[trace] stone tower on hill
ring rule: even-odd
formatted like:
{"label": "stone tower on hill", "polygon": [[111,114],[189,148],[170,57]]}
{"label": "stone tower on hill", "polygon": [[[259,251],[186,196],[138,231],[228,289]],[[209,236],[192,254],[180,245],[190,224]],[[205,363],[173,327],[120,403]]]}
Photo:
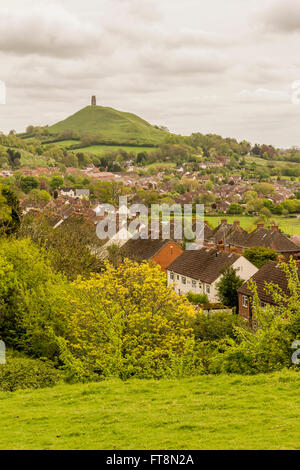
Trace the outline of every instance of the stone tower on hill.
{"label": "stone tower on hill", "polygon": [[91,103],[92,106],[96,106],[96,96],[92,96]]}

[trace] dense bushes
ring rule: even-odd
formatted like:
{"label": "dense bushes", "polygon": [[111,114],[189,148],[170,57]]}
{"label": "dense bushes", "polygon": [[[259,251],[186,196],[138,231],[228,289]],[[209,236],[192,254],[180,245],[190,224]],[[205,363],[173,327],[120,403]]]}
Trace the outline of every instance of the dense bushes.
{"label": "dense bushes", "polygon": [[53,366],[53,364],[39,360],[22,357],[9,357],[6,364],[0,366],[0,391],[14,391],[20,389],[26,389],[33,388],[35,389],[49,387],[56,385],[61,379],[61,374]]}
{"label": "dense bushes", "polygon": [[236,338],[236,334],[235,327],[239,325],[245,327],[245,322],[239,316],[229,313],[222,311],[206,316],[208,315],[198,314],[194,321],[193,328],[196,340],[201,341],[216,341],[225,338],[225,337]]}
{"label": "dense bushes", "polygon": [[206,305],[209,303],[207,294],[198,294],[191,292],[190,291],[187,295],[187,298],[192,304],[197,305]]}
{"label": "dense bushes", "polygon": [[164,275],[158,266],[149,266],[146,262],[140,266],[127,260],[117,271],[108,265],[102,275],[91,275],[90,279],[79,278],[73,283],[69,281],[61,274],[55,272],[45,251],[28,240],[2,240],[0,244],[0,336],[7,345],[35,357],[45,357],[53,361],[56,366],[62,366],[69,379],[75,380],[116,375],[124,377],[135,375],[142,377],[159,377],[169,373],[174,366],[175,359],[183,356],[193,349],[194,339],[191,323],[195,313],[194,308],[182,297],[176,295],[171,288],[166,286]]}
{"label": "dense bushes", "polygon": [[179,296],[166,284],[165,277],[159,266],[146,263],[138,264],[127,260],[116,269],[107,263],[103,272],[71,281],[55,270],[47,252],[29,240],[0,240],[0,336],[8,346],[32,358],[44,358],[52,364],[21,358],[10,359],[5,367],[1,367],[0,388],[12,390],[20,386],[35,387],[52,385],[60,378],[53,368],[62,371],[65,381],[76,381],[98,380],[110,376],[155,378],[207,373],[251,373],[267,372],[291,365],[291,343],[300,338],[300,289],[295,264],[282,265],[288,280],[290,295],[286,297],[272,285],[267,287],[279,306],[261,308],[255,294],[252,308],[258,329],[255,333],[237,316],[222,312],[207,316],[197,312],[184,296]]}
{"label": "dense bushes", "polygon": [[117,375],[124,377],[135,375],[141,377],[160,377],[171,372],[175,359],[184,356],[193,350],[194,341],[192,327],[192,321],[195,315],[194,309],[183,297],[177,296],[171,288],[166,286],[164,274],[158,266],[145,263],[140,265],[127,260],[116,270],[107,264],[105,274],[92,276],[90,280],[79,280],[74,283],[72,294],[67,298],[74,308],[69,319],[70,324],[68,342],[68,348],[73,357],[85,365],[87,370],[102,376]]}
{"label": "dense bushes", "polygon": [[59,361],[56,337],[65,336],[68,325],[66,319],[69,314],[69,305],[65,299],[69,284],[63,275],[54,272],[45,250],[39,248],[27,239],[22,240],[6,239],[0,241],[0,338],[5,341],[7,347],[11,347],[17,350],[22,351],[35,357],[45,357],[52,360],[57,364]]}
{"label": "dense bushes", "polygon": [[236,341],[228,338],[221,341],[216,351],[212,354],[209,371],[215,373],[240,373],[250,374],[262,372],[270,372],[291,366],[292,344],[295,340],[300,339],[300,285],[297,266],[295,261],[290,261],[289,265],[281,262],[280,266],[286,277],[288,282],[289,295],[284,294],[279,287],[270,283],[266,285],[266,290],[272,297],[277,306],[269,306],[261,307],[254,283],[250,283],[253,293],[252,309],[257,328],[255,333],[236,326]]}

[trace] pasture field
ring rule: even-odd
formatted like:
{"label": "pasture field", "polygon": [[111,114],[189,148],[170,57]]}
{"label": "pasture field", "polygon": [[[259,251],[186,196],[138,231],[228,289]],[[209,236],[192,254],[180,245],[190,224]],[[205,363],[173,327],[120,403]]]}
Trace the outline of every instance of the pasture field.
{"label": "pasture field", "polygon": [[96,155],[100,155],[105,153],[117,151],[121,149],[127,152],[128,153],[132,153],[137,154],[143,152],[150,152],[155,150],[155,147],[142,147],[144,146],[138,147],[133,146],[117,145],[92,145],[94,146],[84,147],[80,148],[73,151],[80,152],[85,152],[90,153]]}
{"label": "pasture field", "polygon": [[258,157],[252,156],[246,156],[245,158],[247,163],[254,163],[259,166],[264,166],[264,167],[272,164],[272,166],[283,167],[292,167],[299,166],[299,163],[279,160],[278,161],[274,160],[266,160]]}
{"label": "pasture field", "polygon": [[172,162],[159,162],[155,163],[152,163],[146,166],[147,169],[152,168],[160,170],[158,169],[162,168],[174,168],[176,167],[176,163]]}
{"label": "pasture field", "polygon": [[0,449],[73,449],[120,450],[135,449],[139,450],[248,449],[300,449],[300,397],[299,393],[300,377],[296,371],[283,371],[271,374],[252,376],[203,376],[181,379],[145,380],[133,379],[126,381],[114,379],[92,384],[62,385],[47,389],[0,393]]}
{"label": "pasture field", "polygon": [[64,140],[62,141],[61,141],[50,143],[47,144],[47,147],[55,146],[64,148],[68,149],[69,147],[73,145],[77,145],[79,142],[79,140]]}

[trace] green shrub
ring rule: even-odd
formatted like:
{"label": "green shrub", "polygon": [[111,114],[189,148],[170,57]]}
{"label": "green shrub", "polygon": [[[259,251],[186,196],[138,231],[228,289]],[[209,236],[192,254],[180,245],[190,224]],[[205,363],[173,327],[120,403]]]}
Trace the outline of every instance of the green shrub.
{"label": "green shrub", "polygon": [[193,327],[196,340],[205,341],[216,341],[227,337],[236,338],[235,330],[235,326],[240,325],[244,323],[242,319],[238,316],[222,311],[214,313],[210,317],[203,314],[198,314],[195,320]]}
{"label": "green shrub", "polygon": [[263,247],[251,247],[253,248],[246,249],[244,252],[244,257],[258,268],[260,268],[269,261],[272,260],[272,261],[276,261],[277,257],[277,252],[269,248]]}
{"label": "green shrub", "polygon": [[278,265],[287,280],[289,293],[286,295],[276,284],[266,283],[265,290],[272,298],[276,306],[269,305],[261,307],[256,285],[252,280],[248,281],[249,287],[254,295],[251,304],[253,317],[256,323],[255,332],[235,326],[236,339],[226,338],[220,341],[210,361],[209,369],[210,373],[235,373],[244,374],[267,373],[293,366],[292,361],[292,343],[299,338],[300,320],[299,322],[300,312],[299,303],[300,283],[296,261],[291,259],[288,264],[283,262]]}
{"label": "green shrub", "polygon": [[187,299],[192,303],[195,305],[204,305],[208,304],[208,296],[205,294],[197,294],[190,292],[187,295]]}
{"label": "green shrub", "polygon": [[0,391],[13,391],[21,389],[35,389],[49,387],[56,385],[60,381],[61,375],[59,371],[55,369],[50,363],[35,359],[31,359],[22,357],[9,357],[6,364],[0,366]]}

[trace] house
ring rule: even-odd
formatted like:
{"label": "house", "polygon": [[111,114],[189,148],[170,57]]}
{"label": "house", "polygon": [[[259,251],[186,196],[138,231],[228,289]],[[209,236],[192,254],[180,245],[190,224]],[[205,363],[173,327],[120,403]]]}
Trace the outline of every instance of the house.
{"label": "house", "polygon": [[[262,307],[266,305],[275,305],[274,299],[266,290],[266,283],[272,283],[279,286],[283,293],[289,295],[288,282],[285,274],[280,266],[275,261],[269,261],[256,272],[251,278],[256,283],[258,296]],[[248,287],[248,283],[246,282],[238,289],[239,305],[239,314],[252,324],[253,318],[251,301],[253,296],[252,292]],[[298,267],[298,275],[300,278],[300,267]]]}
{"label": "house", "polygon": [[89,199],[90,194],[90,190],[88,189],[76,189],[75,196],[77,198],[82,199],[84,198]]}
{"label": "house", "polygon": [[[211,239],[213,230],[209,227],[209,226],[204,220],[204,234],[203,232],[204,238],[204,242],[206,242]],[[193,230],[195,231],[195,226],[193,226]]]}
{"label": "house", "polygon": [[59,191],[61,196],[66,196],[68,197],[75,198],[75,195],[76,193],[74,188],[61,188]]}
{"label": "house", "polygon": [[83,198],[89,199],[90,194],[90,190],[88,189],[83,189],[65,188],[61,188],[59,191],[61,196],[70,197],[70,198],[85,199]]}
{"label": "house", "polygon": [[110,172],[106,172],[94,171],[96,172],[92,175],[96,178],[100,180],[108,181],[112,181],[116,179],[116,175]]}
{"label": "house", "polygon": [[226,219],[222,219],[220,225],[213,230],[211,235],[208,240],[205,239],[207,246],[223,244],[225,250],[234,247],[238,253],[242,254],[245,249],[256,247],[264,247],[273,249],[278,253],[288,258],[291,256],[298,257],[300,254],[300,247],[296,245],[293,241],[280,232],[278,226],[274,225],[269,229],[265,228],[263,223],[258,223],[256,229],[249,233],[240,227],[240,221],[236,220],[233,224],[228,224]]}
{"label": "house", "polygon": [[278,253],[288,258],[292,255],[292,256],[296,256],[300,254],[300,247],[295,244],[295,243],[280,232],[277,225],[273,225],[270,229],[265,228],[263,223],[258,223],[256,229],[250,233],[242,235],[239,239],[234,239],[228,236],[227,243],[236,247],[241,250],[241,252],[248,248],[256,247],[260,246],[273,249]]}
{"label": "house", "polygon": [[166,272],[166,268],[183,253],[182,248],[175,241],[168,239],[154,239],[131,238],[120,249],[122,259],[128,258],[134,261],[140,262],[145,261],[153,261],[160,265],[163,271]]}
{"label": "house", "polygon": [[239,220],[234,221],[234,224],[227,223],[227,219],[222,219],[221,224],[214,229],[211,233],[210,237],[207,241],[216,245],[221,244],[227,245],[234,244],[233,241],[239,242],[240,240],[245,238],[249,234],[245,230],[241,228]]}
{"label": "house", "polygon": [[98,252],[97,251],[97,256],[102,259],[106,259],[109,255],[109,247],[113,246],[114,245],[118,246],[121,249],[125,243],[126,244],[128,240],[132,238],[134,235],[129,232],[125,226],[124,226],[120,228],[120,229],[114,236],[104,241],[105,242],[101,249],[100,253]]}
{"label": "house", "polygon": [[190,292],[198,294],[207,294],[210,302],[218,302],[217,290],[216,286],[222,276],[222,270],[227,267],[231,266],[238,270],[237,274],[244,280],[248,280],[252,276],[259,270],[245,258],[234,253],[228,253],[215,249],[203,248],[199,250],[186,251],[181,254],[178,258],[167,267],[168,285],[174,285],[174,290],[179,294],[186,294]]}
{"label": "house", "polygon": [[2,176],[6,178],[11,176],[13,175],[12,171],[8,170],[3,170],[0,172],[1,176]]}

